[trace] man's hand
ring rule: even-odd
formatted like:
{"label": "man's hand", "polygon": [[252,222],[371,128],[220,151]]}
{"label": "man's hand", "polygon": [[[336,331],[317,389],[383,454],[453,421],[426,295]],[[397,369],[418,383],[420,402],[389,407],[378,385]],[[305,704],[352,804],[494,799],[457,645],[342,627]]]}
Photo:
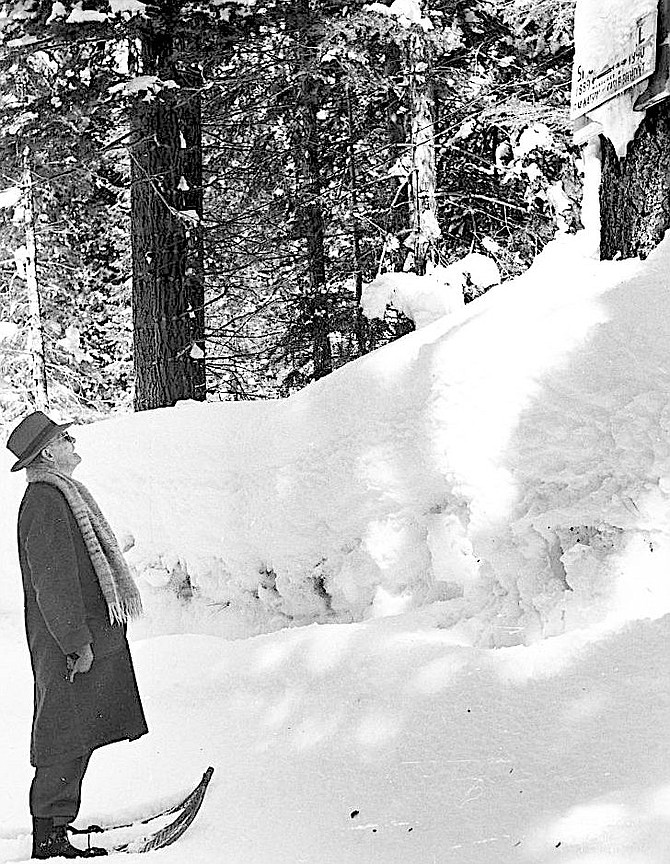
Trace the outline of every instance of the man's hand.
{"label": "man's hand", "polygon": [[93,662],[94,657],[90,643],[85,646],[72,654],[67,655],[67,666],[69,674],[69,681],[73,682],[74,678],[77,673],[85,673],[89,671]]}

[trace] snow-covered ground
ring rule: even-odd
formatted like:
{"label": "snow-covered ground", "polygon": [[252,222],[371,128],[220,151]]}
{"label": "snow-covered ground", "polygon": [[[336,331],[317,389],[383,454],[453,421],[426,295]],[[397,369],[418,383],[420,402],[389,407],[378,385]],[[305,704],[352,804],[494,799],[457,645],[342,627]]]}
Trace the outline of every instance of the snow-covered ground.
{"label": "snow-covered ground", "polygon": [[[105,822],[154,811],[184,793],[211,763],[216,771],[198,820],[176,846],[153,854],[159,860],[250,864],[380,862],[660,864],[670,857],[670,347],[670,241],[642,262],[599,263],[580,255],[580,237],[553,242],[526,275],[279,403],[179,405],[74,429],[83,462],[77,473],[97,497],[129,551],[148,609],[144,620],[133,627],[133,651],[152,734],[96,752],[86,781],[81,821]],[[0,748],[0,861],[19,861],[29,855],[27,750],[33,688],[24,641],[14,533],[24,479],[10,474],[7,454],[1,478],[0,674],[7,683]]]}
{"label": "snow-covered ground", "polygon": [[[640,621],[611,634],[573,633],[525,647],[490,650],[460,646],[451,633],[415,616],[399,616],[346,625],[315,625],[233,642],[210,636],[163,636],[133,644],[151,734],[138,742],[107,747],[95,754],[85,783],[82,822],[120,820],[127,816],[151,813],[182,795],[211,763],[216,770],[198,820],[177,844],[150,856],[165,864],[187,861],[240,864],[429,864],[454,861],[464,864],[577,862],[587,864],[663,864],[670,854],[670,757],[667,746],[670,708],[669,620]],[[4,630],[2,664],[16,683],[3,707],[0,861],[24,860],[30,854],[25,797],[30,777],[26,756],[31,698],[30,677],[17,629],[13,648]]]}

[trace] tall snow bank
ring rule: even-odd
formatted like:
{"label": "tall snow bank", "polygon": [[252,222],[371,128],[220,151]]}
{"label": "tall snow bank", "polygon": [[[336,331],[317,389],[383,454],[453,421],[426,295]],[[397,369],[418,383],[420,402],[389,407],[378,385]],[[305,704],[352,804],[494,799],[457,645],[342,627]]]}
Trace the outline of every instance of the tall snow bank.
{"label": "tall snow bank", "polygon": [[[444,624],[461,621],[480,644],[502,644],[552,634],[588,621],[664,614],[670,607],[670,296],[667,290],[670,245],[667,241],[645,261],[599,262],[579,257],[579,240],[563,237],[550,245],[525,275],[495,288],[466,307],[330,375],[284,402],[193,404],[112,419],[75,430],[84,460],[77,474],[95,494],[130,550],[149,608],[158,608],[175,631],[195,626],[188,610],[206,608],[206,627],[238,635],[311,620],[348,620],[395,613],[435,601]],[[23,483],[5,470],[2,540],[13,550],[15,510]],[[7,582],[15,583],[12,551],[4,556]],[[161,599],[173,589],[182,596],[167,609]]]}

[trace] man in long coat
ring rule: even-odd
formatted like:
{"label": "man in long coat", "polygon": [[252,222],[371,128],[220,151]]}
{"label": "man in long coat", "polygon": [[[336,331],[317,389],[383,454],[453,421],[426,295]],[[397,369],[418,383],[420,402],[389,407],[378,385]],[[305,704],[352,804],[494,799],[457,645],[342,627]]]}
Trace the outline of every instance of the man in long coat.
{"label": "man in long coat", "polygon": [[58,425],[38,410],[24,419],[11,434],[6,445],[18,459],[11,470],[26,468],[28,484],[18,515],[18,541],[25,602],[25,624],[34,677],[34,709],[30,756],[35,773],[30,792],[30,808],[33,819],[33,858],[86,857],[106,854],[104,848],[79,849],[71,844],[66,833],[79,811],[82,779],[94,749],[116,741],[135,739],[148,732],[126,637],[126,621],[142,611],[138,592],[113,533],[86,487],[71,477],[81,459],[74,447],[75,439],[66,431],[71,424]]}

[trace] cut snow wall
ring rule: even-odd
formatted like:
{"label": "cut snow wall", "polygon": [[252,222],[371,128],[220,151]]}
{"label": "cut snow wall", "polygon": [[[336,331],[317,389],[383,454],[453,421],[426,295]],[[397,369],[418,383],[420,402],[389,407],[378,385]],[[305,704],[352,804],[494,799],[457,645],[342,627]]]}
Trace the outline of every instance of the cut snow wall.
{"label": "cut snow wall", "polygon": [[[287,400],[252,403],[193,403],[109,420],[76,430],[83,461],[77,475],[90,487],[128,547],[150,610],[149,630],[207,628],[234,636],[309,621],[352,620],[431,604],[443,624],[467,620],[471,637],[483,644],[502,644],[549,635],[593,621],[662,614],[669,610],[670,522],[670,297],[666,287],[670,248],[667,242],[645,261],[599,262],[579,257],[579,239],[562,238],[549,245],[527,274],[496,288],[463,309],[335,372]],[[12,547],[21,482],[8,474],[2,542]],[[175,600],[167,583],[187,591]],[[10,581],[18,579],[12,563],[4,574]]]}

